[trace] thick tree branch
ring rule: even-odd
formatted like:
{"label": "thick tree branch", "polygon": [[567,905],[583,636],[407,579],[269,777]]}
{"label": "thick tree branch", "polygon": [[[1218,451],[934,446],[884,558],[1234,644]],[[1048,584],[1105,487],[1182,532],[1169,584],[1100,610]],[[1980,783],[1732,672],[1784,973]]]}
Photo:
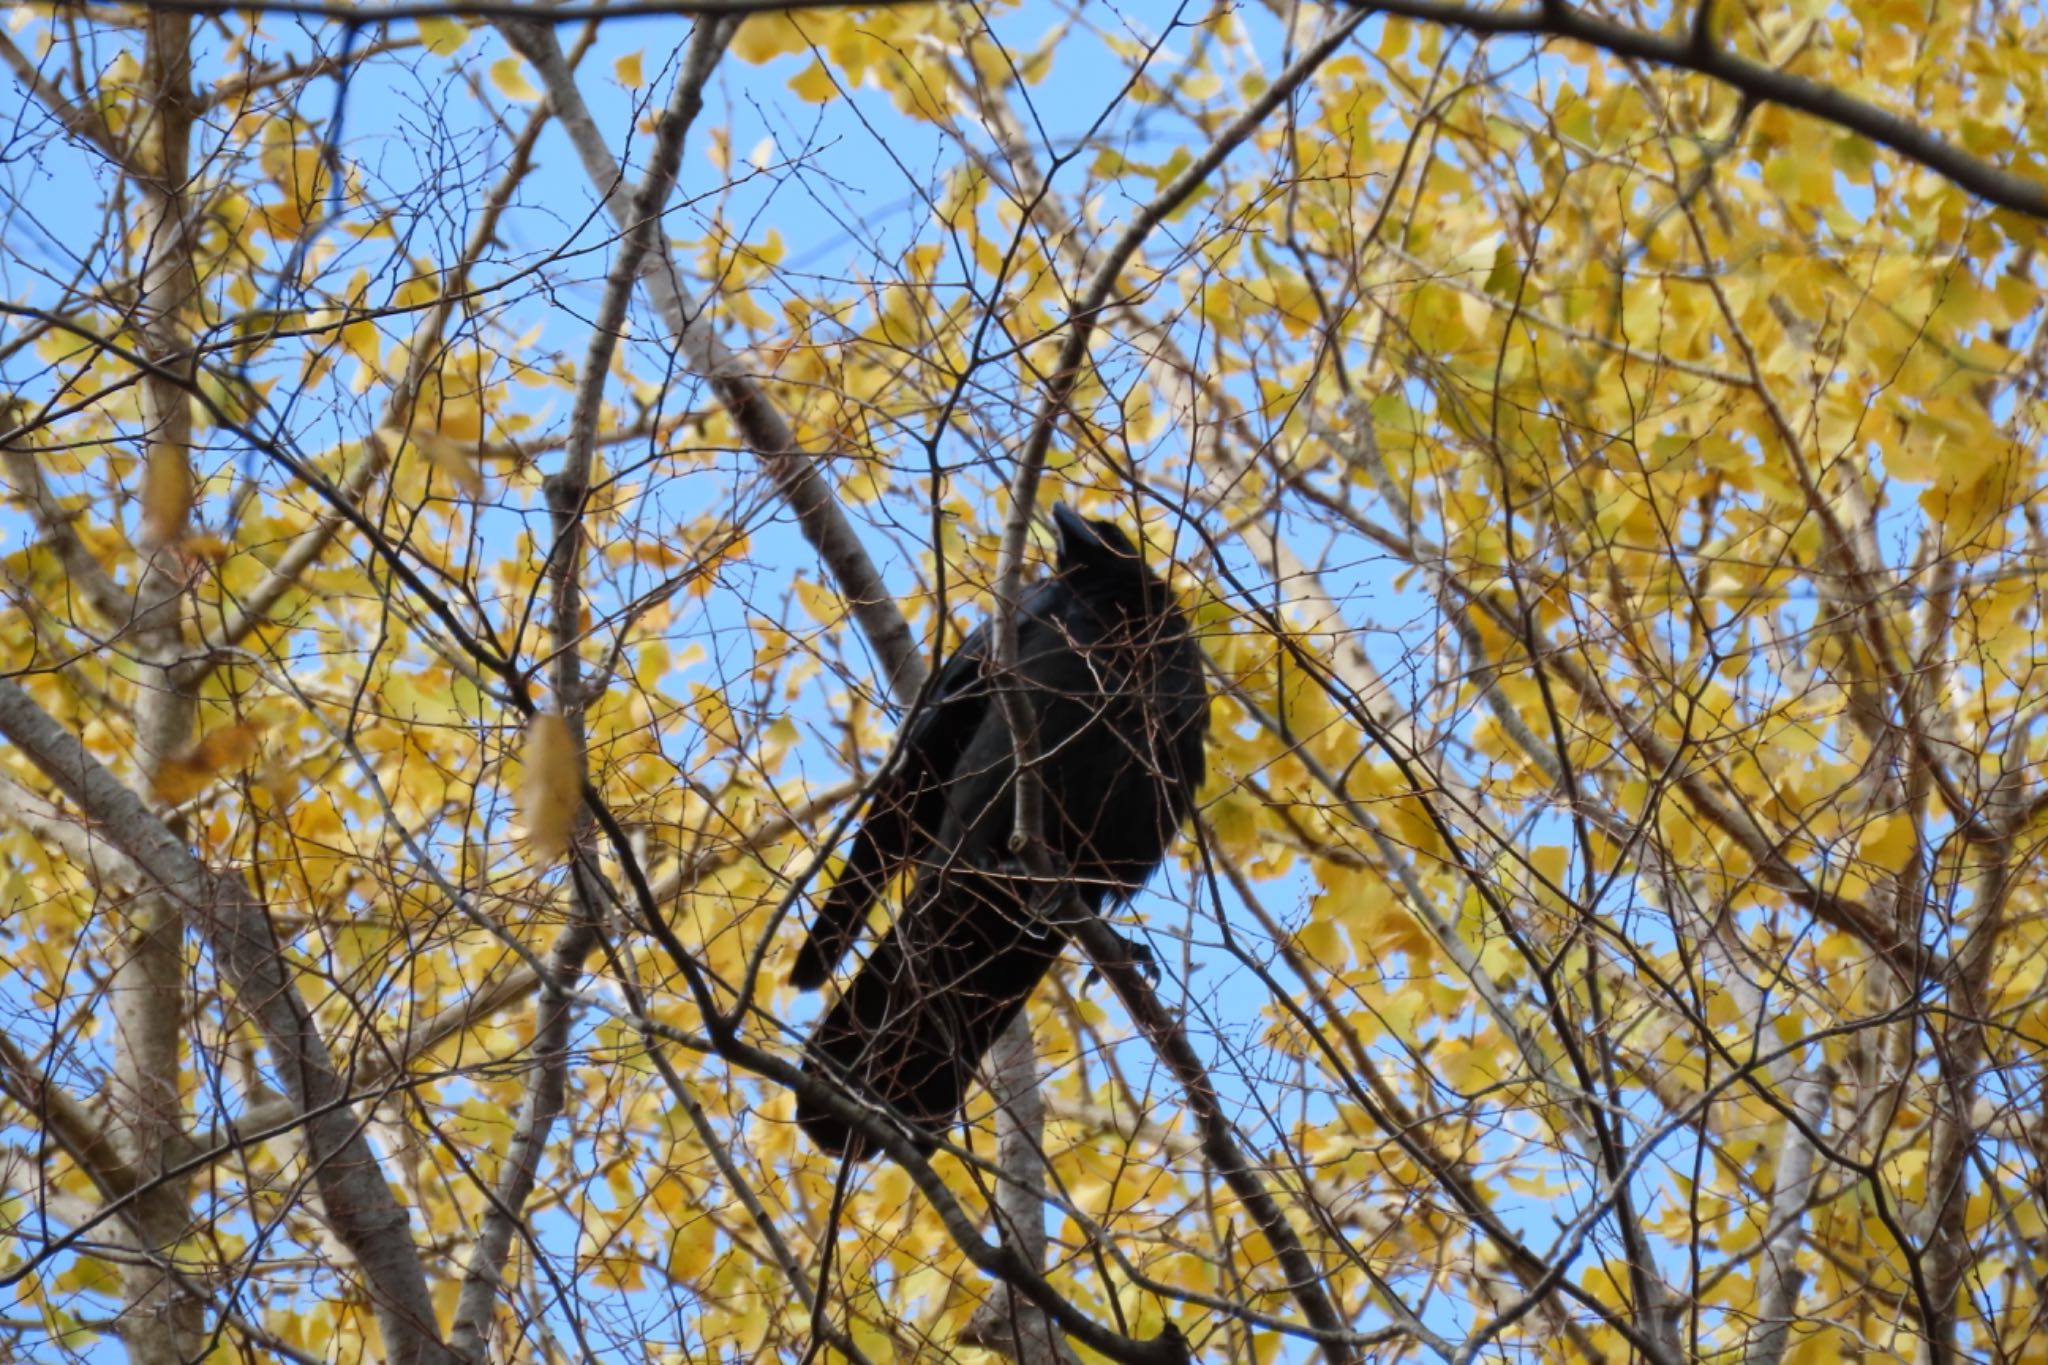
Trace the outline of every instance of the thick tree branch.
{"label": "thick tree branch", "polygon": [[[1697,40],[1696,35],[1649,32],[1602,19],[1566,3],[1546,3],[1514,11],[1421,0],[1345,0],[1364,14],[1387,13],[1485,36],[1553,37],[1577,42],[1618,56],[1704,75],[1751,99],[1806,113],[1867,138],[1939,174],[1986,202],[2038,219],[2048,219],[2048,186],[1973,156],[1903,116],[1829,86]],[[252,7],[258,12],[326,18],[360,25],[437,16],[481,17],[504,21],[531,21],[533,9],[513,0],[356,6],[341,0],[267,0]],[[677,15],[743,15],[784,10],[779,0],[620,0],[615,4],[567,4],[548,12],[551,21],[650,14]],[[206,12],[218,9],[213,0],[153,0],[158,8]]]}
{"label": "thick tree branch", "polygon": [[388,1358],[403,1365],[453,1365],[436,1333],[434,1316],[405,1212],[390,1192],[357,1116],[345,1101],[346,1088],[282,957],[261,903],[234,877],[205,869],[137,796],[119,783],[17,683],[0,678],[0,730],[22,755],[64,792],[189,918],[211,945],[221,971],[267,1038],[274,1068],[305,1119],[308,1162],[330,1228],[355,1258],[377,1314]]}
{"label": "thick tree branch", "polygon": [[[69,584],[104,622],[116,632],[127,629],[136,608],[133,594],[120,588],[95,556],[86,547],[73,522],[76,515],[62,507],[43,476],[36,451],[28,446],[25,434],[0,451],[16,493],[28,509],[42,535],[59,559]],[[14,399],[0,415],[0,423],[18,430],[26,414],[24,405]]]}
{"label": "thick tree branch", "polygon": [[[181,549],[197,490],[193,406],[186,397],[192,362],[168,359],[190,354],[199,300],[196,227],[201,210],[191,173],[195,108],[191,15],[145,11],[139,19],[144,36],[139,118],[129,130],[134,154],[135,238],[141,261],[141,287],[128,318],[137,350],[159,362],[141,373],[138,424],[143,456],[138,517],[129,539],[141,553],[124,645],[140,666],[133,697],[134,781],[143,801],[156,800],[157,778],[195,739],[197,691],[179,683],[178,672],[190,653],[183,610],[188,571]],[[188,1186],[165,1173],[164,1158],[188,1126],[180,1083],[186,1022],[185,919],[176,897],[148,887],[129,903],[121,957],[110,994],[115,1040],[109,1107],[117,1135],[144,1189],[126,1226],[150,1265],[123,1272],[124,1339],[133,1365],[180,1365],[205,1349],[200,1301],[175,1281],[167,1260],[191,1224]]]}
{"label": "thick tree branch", "polygon": [[[712,330],[707,305],[690,299],[665,242],[647,255],[642,274],[651,300],[674,338],[681,360],[695,373],[709,381],[737,429],[772,478],[804,536],[827,567],[882,668],[892,696],[906,707],[915,700],[925,673],[924,663],[903,615],[812,456],[800,448],[785,418],[774,406],[758,380]],[[606,138],[585,103],[551,30],[523,10],[500,18],[500,33],[534,68],[584,166],[587,177],[622,230],[633,224],[632,193]]]}
{"label": "thick tree branch", "polygon": [[[656,132],[648,174],[634,197],[625,234],[609,271],[577,389],[564,465],[545,485],[555,539],[550,557],[554,697],[575,738],[576,760],[588,782],[581,659],[576,647],[582,628],[583,519],[606,376],[623,327],[633,286],[655,242],[662,208],[671,193],[686,134],[702,107],[702,91],[736,27],[731,21],[698,22]],[[571,918],[551,951],[541,980],[533,1047],[535,1067],[524,1106],[466,1267],[449,1342],[461,1359],[483,1358],[503,1269],[536,1181],[552,1123],[565,1105],[573,1014],[569,997],[598,941],[609,893],[586,860],[573,854]],[[591,825],[586,812],[576,821],[579,844]]]}
{"label": "thick tree branch", "polygon": [[121,850],[95,832],[92,825],[5,776],[0,776],[0,818],[31,833],[38,841],[53,848],[101,888],[119,886],[132,890],[141,888],[148,880]]}
{"label": "thick tree branch", "polygon": [[1787,1122],[1781,1138],[1758,1273],[1756,1323],[1744,1354],[1744,1365],[1779,1365],[1790,1342],[1790,1328],[1797,1311],[1803,1277],[1796,1260],[1804,1235],[1806,1206],[1816,1178],[1815,1147],[1808,1133],[1822,1129],[1831,1074],[1822,1069],[1795,1078],[1786,1102],[1805,1120],[1805,1127]]}
{"label": "thick tree branch", "polygon": [[[1019,1013],[1001,1034],[983,1062],[995,1108],[996,1182],[992,1203],[1002,1238],[1027,1264],[1042,1265],[1046,1258],[1045,1210],[1046,1168],[1043,1146],[1045,1108],[1039,1085],[1037,1057],[1028,1013]],[[1023,1365],[1070,1365],[1077,1360],[1048,1316],[1004,1285],[979,1305],[960,1337],[962,1344],[983,1346]]]}
{"label": "thick tree branch", "polygon": [[41,1067],[5,1033],[0,1033],[0,1089],[30,1114],[34,1116],[102,1193],[111,1199],[121,1199],[136,1189],[136,1174],[102,1121],[76,1096],[51,1082]]}

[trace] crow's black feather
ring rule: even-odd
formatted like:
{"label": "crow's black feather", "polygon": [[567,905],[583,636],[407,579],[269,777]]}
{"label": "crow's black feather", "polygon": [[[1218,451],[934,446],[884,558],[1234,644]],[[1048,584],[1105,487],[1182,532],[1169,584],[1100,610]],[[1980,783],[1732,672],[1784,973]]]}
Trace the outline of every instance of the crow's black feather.
{"label": "crow's black feather", "polygon": [[[982,1055],[1023,1006],[1061,951],[1065,934],[1043,917],[1062,897],[1031,892],[1008,846],[1014,823],[1014,749],[993,674],[986,624],[965,639],[907,725],[891,769],[877,785],[844,869],[829,892],[791,974],[796,985],[820,986],[855,937],[868,909],[895,874],[913,872],[901,913],[811,1037],[805,1068],[813,1074],[840,1079],[934,1135],[956,1116]],[[1035,722],[1046,841],[1089,911],[1133,895],[1162,859],[1203,778],[1208,699],[1198,651],[1168,589],[1114,523],[1086,521],[1061,505],[1052,514],[1060,537],[1057,570],[1020,603],[1017,678]],[[801,1103],[798,1121],[823,1149],[860,1156],[867,1147],[840,1119]]]}

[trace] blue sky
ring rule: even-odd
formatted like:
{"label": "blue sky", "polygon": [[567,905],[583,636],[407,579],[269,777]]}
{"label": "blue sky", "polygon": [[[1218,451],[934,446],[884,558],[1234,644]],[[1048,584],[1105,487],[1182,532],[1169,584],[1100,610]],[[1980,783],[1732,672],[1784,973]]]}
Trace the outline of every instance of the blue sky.
{"label": "blue sky", "polygon": [[[933,236],[929,202],[943,194],[954,151],[944,138],[870,89],[822,106],[802,101],[785,84],[808,60],[792,56],[760,68],[729,60],[718,75],[686,155],[670,232],[694,238],[711,214],[756,242],[780,235],[789,285],[764,287],[764,298],[801,289],[804,276],[872,276]],[[503,139],[494,118],[519,126],[521,109],[490,110],[471,93],[503,48],[479,31],[451,64],[434,58],[373,64],[346,88],[340,147],[373,196],[404,206],[410,258],[446,262],[460,246]],[[558,131],[540,141],[539,166],[502,228],[503,260],[483,283],[512,279],[506,336],[543,323],[522,358],[582,360],[584,326],[599,296],[612,228],[595,217],[592,191]],[[1253,1108],[1269,1101],[1280,1124],[1326,1122],[1334,1111],[1327,1096],[1285,1090],[1283,1060],[1265,1046],[1266,987],[1219,951],[1213,921],[1194,918],[1187,979],[1176,931],[1208,896],[1174,868],[1134,908],[1157,931],[1167,999],[1186,1006],[1231,1101]],[[704,602],[679,602],[670,645],[703,647],[703,659],[671,677],[672,690],[742,678],[754,662],[750,615],[767,612],[802,621],[790,584],[819,570],[786,521],[763,521],[747,557]],[[73,248],[98,231],[97,204],[75,186],[100,183],[87,159],[66,153],[0,165],[0,185],[14,198],[11,296],[35,298],[40,287],[18,268],[30,260],[62,279],[80,267]],[[612,22],[583,64],[583,87],[601,125],[621,137],[650,100],[659,105],[688,27],[678,20]],[[1394,680],[1416,668],[1433,610],[1416,578],[1398,583],[1384,560],[1351,553],[1327,584],[1352,613],[1368,656]],[[1064,45],[1053,78],[1028,92],[1053,147],[1062,149],[1091,128],[1123,83],[1123,68],[1095,41]],[[834,773],[831,723],[855,688],[879,689],[862,644],[847,631],[846,675],[816,677],[792,709],[806,736],[789,757],[790,772]],[[703,510],[742,502],[755,475],[751,458],[728,452],[664,486],[648,505],[648,533],[674,536]],[[919,587],[910,558],[927,529],[902,500],[855,511],[886,577],[907,599]],[[1115,115],[1118,149],[1134,161],[1160,158],[1192,137],[1180,114],[1160,108]],[[396,286],[404,261],[384,241],[328,230],[315,249],[337,252],[326,279],[344,280],[358,261],[373,272],[373,295]],[[531,493],[479,518],[480,560],[511,550],[521,530],[545,537]],[[300,447],[312,450],[354,434],[358,411],[345,405],[278,414]],[[1503,1195],[1502,1211],[1540,1251],[1574,1210],[1559,1201]],[[1082,10],[1082,22],[1136,36],[1165,29],[1174,11],[1152,7]],[[1300,871],[1260,887],[1262,900],[1291,928],[1304,918],[1314,887]],[[1016,51],[1030,50],[1061,18],[1046,7],[1024,6],[994,19]],[[982,452],[948,430],[938,448],[961,482],[989,479]],[[1280,32],[1262,10],[1242,14],[1266,71],[1280,66]],[[638,373],[658,373],[659,331],[645,307],[635,307]],[[277,19],[266,25],[282,53],[334,47],[333,31],[308,35]],[[628,91],[612,79],[615,60],[642,51],[648,84]],[[725,129],[733,165],[757,164],[757,171],[729,178],[711,159],[712,130]],[[566,393],[536,390],[534,414],[551,427],[567,417]],[[667,737],[680,766],[701,754],[701,738],[679,721]],[[894,466],[906,476],[925,468],[913,431],[903,431]],[[340,86],[312,90],[301,112],[332,121]],[[1100,210],[1111,223],[1130,208],[1124,185],[1103,184]],[[1452,1331],[1470,1311],[1436,1296],[1430,1325]],[[212,452],[223,470],[255,472],[255,455],[224,445]],[[1687,1169],[1695,1153],[1685,1133],[1668,1138],[1658,1156]],[[1563,842],[1561,823],[1544,816],[1525,829],[1528,844]],[[1638,1177],[1645,1203],[1671,1183],[1654,1161]],[[1151,1071],[1144,1045],[1127,1041],[1118,1053],[1135,1074]],[[562,1249],[573,1245],[574,1231],[561,1213],[542,1220]],[[1063,172],[1063,190],[1096,178],[1085,156]],[[1225,892],[1232,930],[1256,944],[1257,932]],[[0,379],[32,389],[38,377],[25,363]],[[1233,549],[1236,576],[1256,586],[1260,572]],[[1275,1132],[1247,1115],[1246,1129],[1264,1146]],[[663,402],[705,401],[678,382]],[[14,546],[24,529],[11,511],[0,523]],[[1382,1042],[1383,1060],[1404,1070],[1413,1062]],[[614,468],[658,453],[619,451]],[[281,307],[313,306],[318,299],[276,298]],[[658,1295],[626,1310],[659,1313]],[[1185,54],[1186,32],[1169,43],[1169,55]],[[545,282],[525,269],[552,260]],[[1498,1155],[1518,1136],[1504,1130]]]}

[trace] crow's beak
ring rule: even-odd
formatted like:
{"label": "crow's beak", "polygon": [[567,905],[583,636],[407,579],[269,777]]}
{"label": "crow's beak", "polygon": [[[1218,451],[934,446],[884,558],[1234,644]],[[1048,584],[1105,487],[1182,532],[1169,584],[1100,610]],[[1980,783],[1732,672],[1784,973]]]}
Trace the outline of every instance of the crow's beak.
{"label": "crow's beak", "polygon": [[1059,558],[1068,560],[1083,552],[1087,548],[1101,548],[1101,539],[1087,521],[1063,502],[1052,506],[1051,515],[1058,538]]}

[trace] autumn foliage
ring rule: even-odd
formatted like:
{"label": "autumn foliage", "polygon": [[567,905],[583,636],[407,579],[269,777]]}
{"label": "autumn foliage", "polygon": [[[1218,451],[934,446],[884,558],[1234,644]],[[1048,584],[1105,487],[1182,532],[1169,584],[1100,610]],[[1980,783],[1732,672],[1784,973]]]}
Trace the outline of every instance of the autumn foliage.
{"label": "autumn foliage", "polygon": [[[2048,17],[2012,6],[1531,4],[1525,11],[1409,0],[1380,8],[873,5],[729,16],[379,16],[23,3],[6,23],[0,324],[0,848],[0,1357],[29,1360],[746,1360],[963,1358],[1268,1361],[2048,1359],[2048,951],[2042,233],[2048,214]],[[1017,602],[1050,551],[1031,514],[1061,500],[1127,528],[1194,624],[1215,695],[1198,814],[1116,929],[1150,946],[1156,982],[1085,926],[931,1159],[840,1092],[883,1156],[844,1174],[793,1123],[815,1001],[784,984],[804,922],[933,662]]]}

